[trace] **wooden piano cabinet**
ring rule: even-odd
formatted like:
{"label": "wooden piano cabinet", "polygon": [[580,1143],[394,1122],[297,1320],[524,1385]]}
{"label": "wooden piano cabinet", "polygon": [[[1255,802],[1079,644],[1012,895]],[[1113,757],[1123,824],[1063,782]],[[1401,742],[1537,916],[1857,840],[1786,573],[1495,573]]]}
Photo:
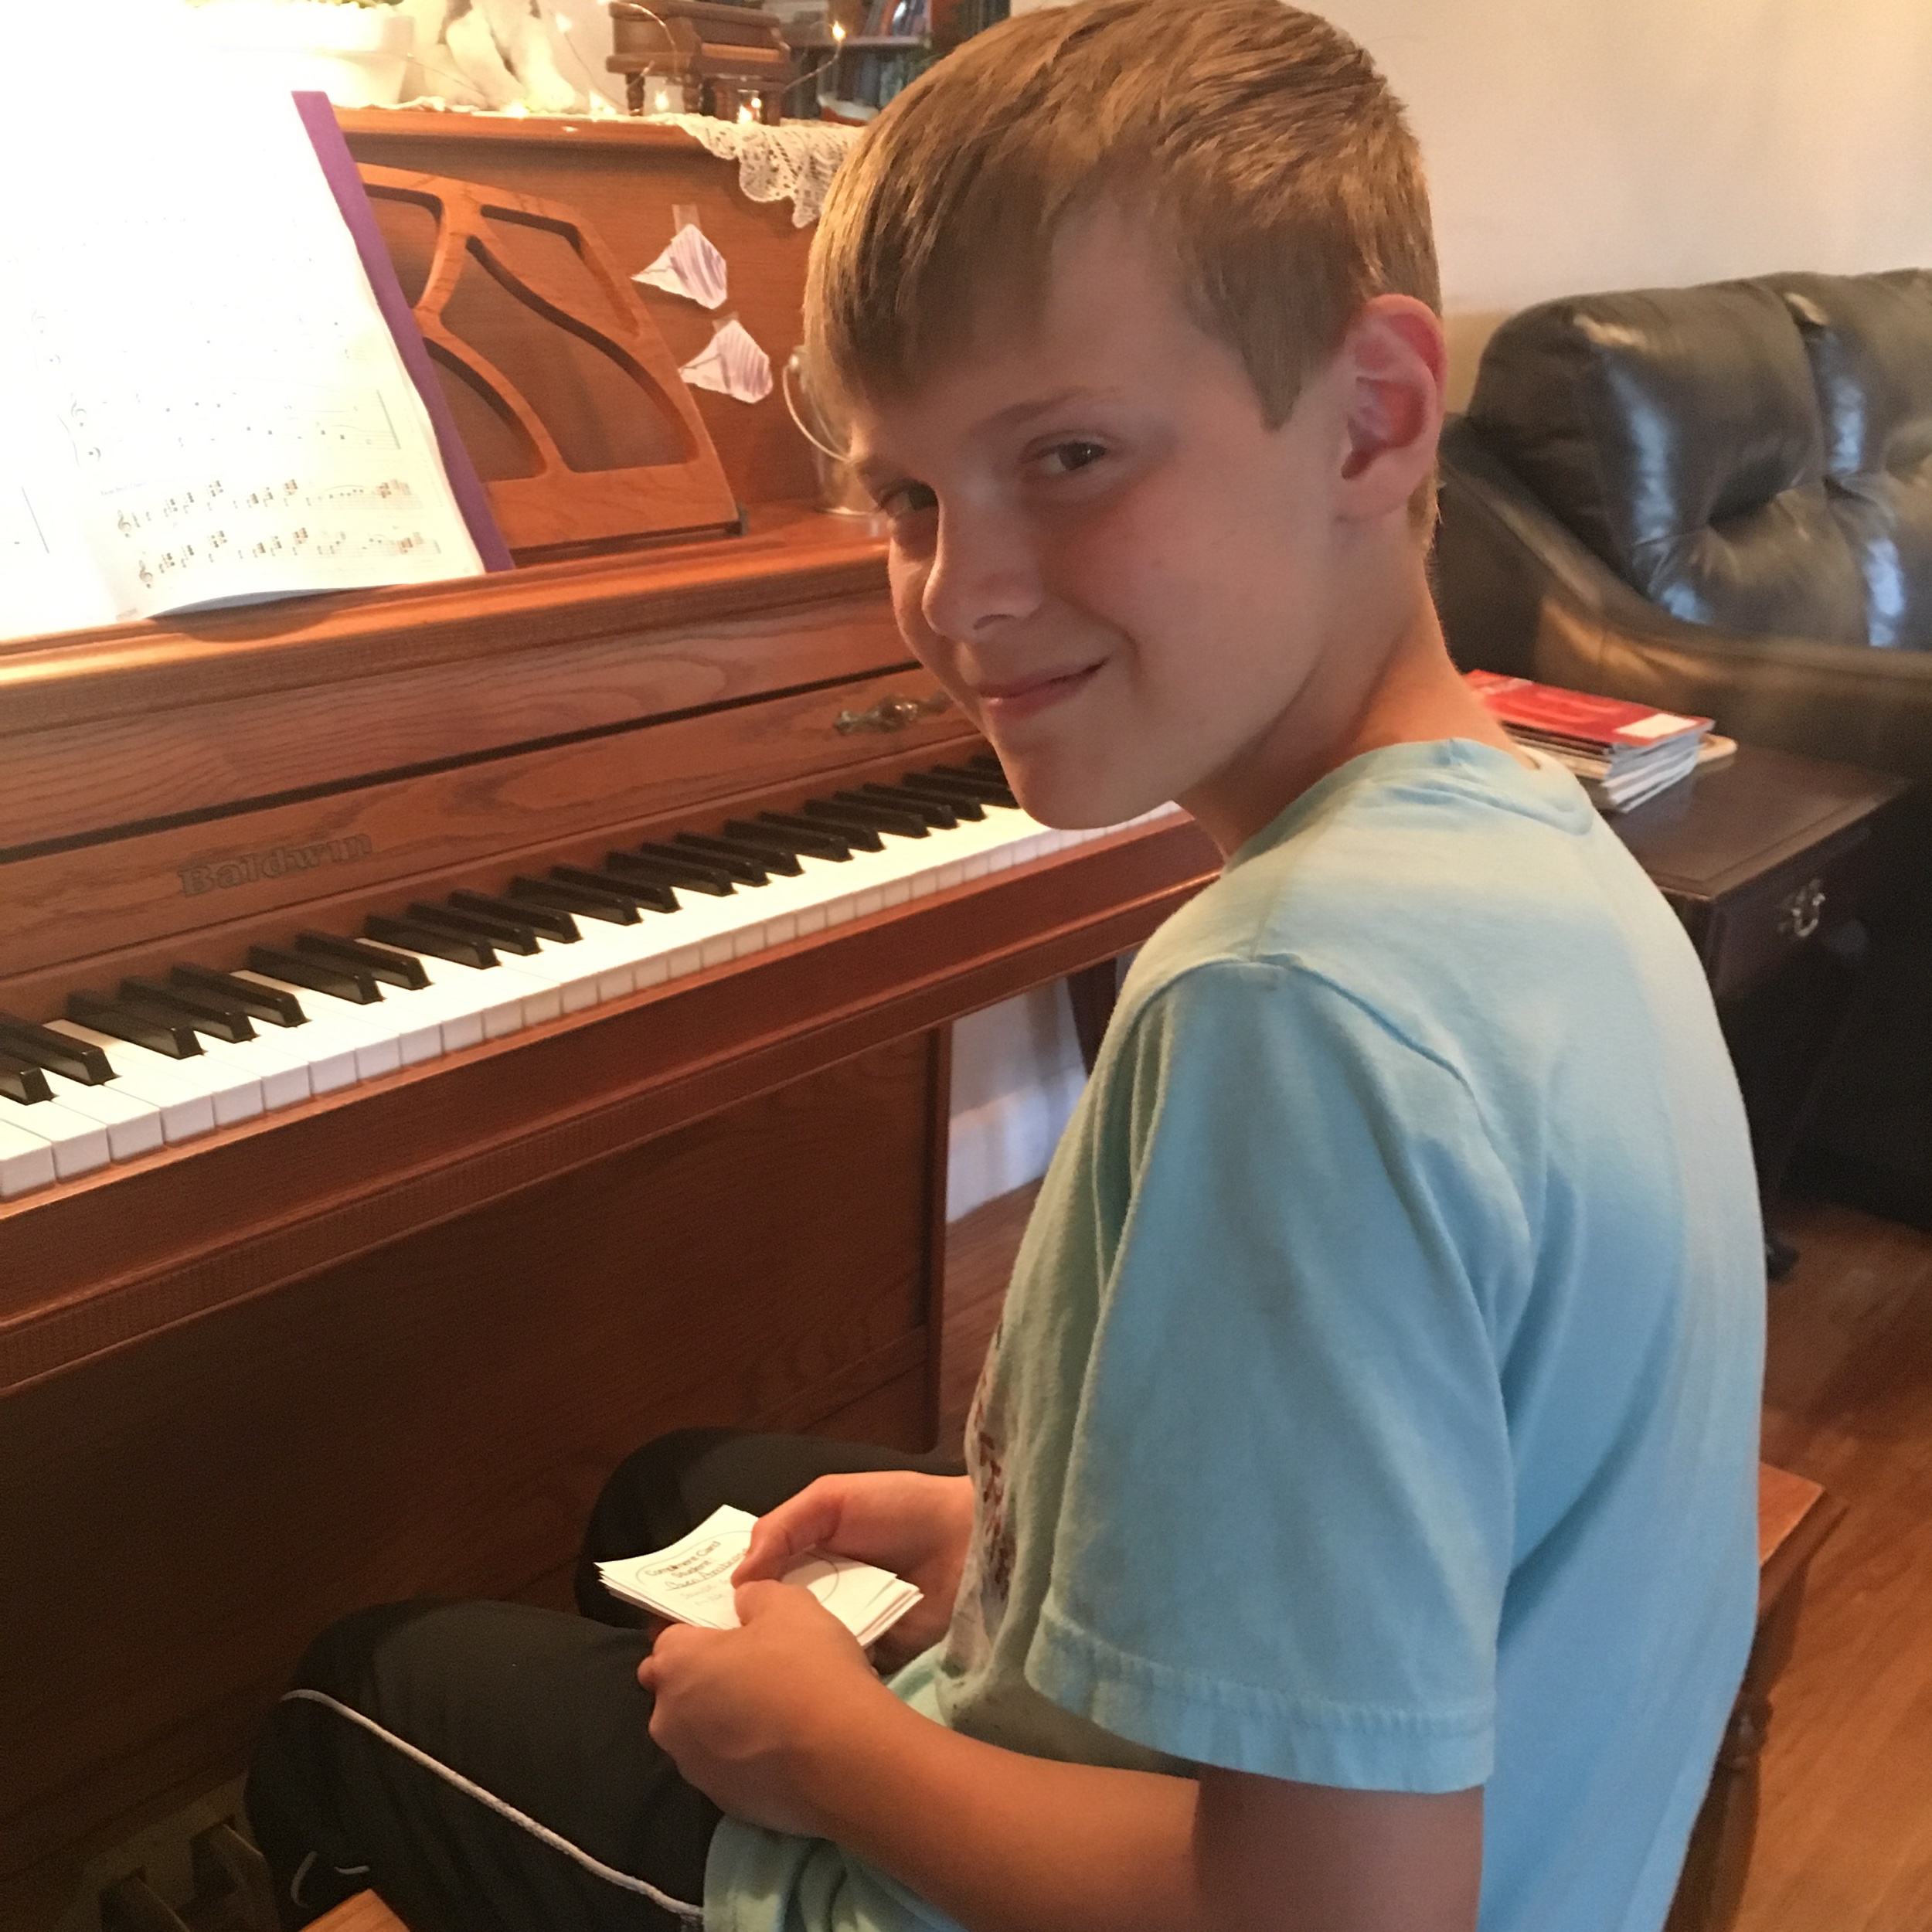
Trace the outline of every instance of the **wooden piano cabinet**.
{"label": "wooden piano cabinet", "polygon": [[903,1038],[664,1136],[648,1138],[366,1255],[97,1357],[0,1402],[0,1531],[9,1597],[0,1689],[11,1747],[0,1757],[1,1867],[18,1872],[70,1839],[78,1814],[104,1815],[158,1787],[230,1774],[304,1645],[325,1621],[361,1604],[416,1595],[519,1594],[547,1577],[554,1598],[597,1485],[627,1451],[664,1429],[720,1423],[798,1429],[845,1425],[909,1449],[928,1446],[934,1427],[927,1337],[937,1330],[942,1172],[930,1158],[944,1134],[944,1033]]}

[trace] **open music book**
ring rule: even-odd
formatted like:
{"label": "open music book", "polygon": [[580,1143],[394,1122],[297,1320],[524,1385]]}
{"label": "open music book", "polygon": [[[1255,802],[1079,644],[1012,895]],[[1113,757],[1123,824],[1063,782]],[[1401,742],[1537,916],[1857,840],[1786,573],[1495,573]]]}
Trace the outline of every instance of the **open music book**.
{"label": "open music book", "polygon": [[111,120],[12,105],[0,128],[0,163],[9,185],[9,222],[0,233],[0,638],[298,593],[423,582],[479,573],[485,562],[447,474],[430,413],[379,303],[295,100],[277,93],[164,100],[131,90]]}
{"label": "open music book", "polygon": [[[600,1577],[613,1594],[665,1619],[717,1630],[739,1627],[731,1577],[748,1546],[756,1517],[726,1505],[677,1543],[645,1555],[599,1564]],[[807,1588],[851,1631],[862,1645],[870,1645],[923,1599],[917,1587],[879,1567],[843,1556],[817,1555],[793,1567],[782,1580]]]}

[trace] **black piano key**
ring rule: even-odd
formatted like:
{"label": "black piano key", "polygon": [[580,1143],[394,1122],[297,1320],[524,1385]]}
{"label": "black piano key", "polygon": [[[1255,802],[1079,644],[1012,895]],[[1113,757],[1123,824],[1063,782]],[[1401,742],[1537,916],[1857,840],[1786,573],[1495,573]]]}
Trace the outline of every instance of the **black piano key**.
{"label": "black piano key", "polygon": [[765,813],[756,821],[728,821],[723,829],[726,835],[755,845],[762,843],[779,851],[839,862],[848,862],[851,857],[851,845],[826,828],[804,828],[795,824],[788,828],[779,815]]}
{"label": "black piano key", "polygon": [[706,853],[679,843],[646,841],[629,849],[643,857],[679,866],[694,865],[709,873],[720,874],[733,883],[760,886],[768,883],[768,871],[761,864],[749,859]]}
{"label": "black piano key", "polygon": [[1003,783],[1006,781],[1004,768],[996,754],[989,750],[972,755],[967,761],[969,767],[975,770],[987,772],[998,778]]}
{"label": "black piano key", "polygon": [[674,892],[667,886],[643,879],[624,877],[609,872],[568,866],[553,866],[551,877],[564,884],[580,886],[587,890],[620,896],[636,908],[674,914],[681,909]]}
{"label": "black piano key", "polygon": [[372,975],[363,969],[338,964],[315,954],[257,945],[250,947],[247,961],[251,969],[279,981],[305,987],[359,1004],[373,1004],[380,1001],[383,996]]}
{"label": "black piano key", "polygon": [[172,987],[141,978],[126,978],[120,983],[121,1000],[136,1009],[188,1024],[197,1032],[235,1043],[255,1038],[254,1030],[247,1015],[237,1007],[224,1003],[214,995]]}
{"label": "black piano key", "polygon": [[761,811],[759,820],[783,829],[836,837],[851,851],[883,851],[883,842],[876,828],[853,821],[835,822],[816,814],[811,816]]}
{"label": "black piano key", "polygon": [[53,1096],[42,1067],[0,1049],[0,1095],[26,1105],[51,1101]]}
{"label": "black piano key", "polygon": [[430,978],[420,961],[352,938],[308,930],[298,934],[294,944],[296,951],[349,969],[367,973],[380,984],[393,985],[408,991],[428,988]]}
{"label": "black piano key", "polygon": [[192,965],[178,965],[170,969],[170,984],[179,990],[208,994],[223,1005],[247,1014],[252,1021],[260,1020],[286,1028],[306,1024],[308,1017],[294,994],[209,969]]}
{"label": "black piano key", "polygon": [[935,798],[947,804],[958,818],[976,822],[984,820],[985,801],[975,790],[953,787],[928,774],[907,774],[899,782],[899,787],[910,794]]}
{"label": "black piano key", "polygon": [[103,1085],[116,1078],[115,1071],[103,1049],[0,1011],[0,1047],[21,1060],[85,1085]]}
{"label": "black piano key", "polygon": [[1004,779],[961,767],[941,765],[930,768],[923,775],[954,787],[964,789],[985,802],[1016,808],[1017,799]]}
{"label": "black piano key", "polygon": [[606,869],[620,878],[632,878],[667,886],[679,887],[721,896],[731,894],[736,888],[730,876],[719,869],[706,866],[696,861],[669,861],[634,852],[613,851],[606,854]]}
{"label": "black piano key", "polygon": [[193,1029],[185,1021],[172,1021],[107,997],[83,990],[70,992],[65,1002],[67,1017],[77,1023],[174,1059],[200,1056],[202,1049]]}
{"label": "black piano key", "polygon": [[534,906],[617,924],[638,923],[637,904],[611,892],[568,884],[560,879],[540,879],[520,876],[512,879],[506,892],[510,903],[521,906]]}
{"label": "black piano key", "polygon": [[467,890],[457,890],[449,894],[449,904],[456,910],[485,915],[528,927],[544,937],[563,944],[578,943],[580,937],[579,929],[567,912]]}
{"label": "black piano key", "polygon": [[689,848],[701,858],[708,854],[720,858],[741,859],[761,869],[763,875],[774,872],[789,876],[800,876],[803,870],[793,853],[770,844],[733,838],[726,836],[680,832],[673,842]]}
{"label": "black piano key", "polygon": [[834,794],[835,801],[849,799],[885,804],[916,813],[932,830],[951,830],[957,828],[959,816],[945,801],[902,787],[874,782],[864,784],[855,791],[842,791]]}
{"label": "black piano key", "polygon": [[368,938],[475,968],[493,968],[498,963],[493,947],[481,937],[427,925],[420,921],[372,913],[365,919],[364,930]]}
{"label": "black piano key", "polygon": [[769,854],[736,846],[728,840],[680,831],[668,845],[653,843],[641,849],[648,852],[669,852],[672,855],[722,868],[738,883],[756,886],[766,885],[774,867]]}
{"label": "black piano key", "polygon": [[422,924],[486,940],[501,954],[504,951],[528,957],[540,951],[536,930],[526,923],[424,902],[413,902],[404,916]]}
{"label": "black piano key", "polygon": [[855,804],[842,800],[812,798],[804,802],[803,814],[839,827],[862,826],[878,832],[910,838],[924,838],[929,835],[925,821],[913,814],[869,803]]}

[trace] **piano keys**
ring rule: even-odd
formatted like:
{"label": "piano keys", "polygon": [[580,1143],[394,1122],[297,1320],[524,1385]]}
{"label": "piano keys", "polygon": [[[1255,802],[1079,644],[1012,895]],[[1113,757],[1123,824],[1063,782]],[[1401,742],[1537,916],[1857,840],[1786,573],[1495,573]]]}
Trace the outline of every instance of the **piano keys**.
{"label": "piano keys", "polygon": [[170,964],[165,979],[126,977],[115,990],[69,992],[63,1014],[40,1028],[0,1015],[0,1201],[274,1111],[799,940],[1101,836],[1045,827],[1019,809],[990,753],[804,800],[798,814],[771,813],[607,852],[602,869],[556,866],[545,879],[511,878],[498,897],[459,888],[442,902],[366,916],[362,933],[297,932],[284,947],[253,946],[247,966],[227,975],[187,960]]}

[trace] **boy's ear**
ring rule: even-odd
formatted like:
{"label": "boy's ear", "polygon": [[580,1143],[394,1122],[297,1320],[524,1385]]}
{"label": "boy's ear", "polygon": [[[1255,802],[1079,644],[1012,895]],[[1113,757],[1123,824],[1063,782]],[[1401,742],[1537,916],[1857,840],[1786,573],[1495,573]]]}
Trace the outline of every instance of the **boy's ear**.
{"label": "boy's ear", "polygon": [[1444,410],[1447,353],[1440,321],[1426,304],[1410,297],[1390,294],[1371,298],[1352,321],[1333,368],[1342,383],[1347,444],[1341,471],[1340,509],[1349,519],[1369,522],[1407,505],[1417,489],[1432,475]]}

